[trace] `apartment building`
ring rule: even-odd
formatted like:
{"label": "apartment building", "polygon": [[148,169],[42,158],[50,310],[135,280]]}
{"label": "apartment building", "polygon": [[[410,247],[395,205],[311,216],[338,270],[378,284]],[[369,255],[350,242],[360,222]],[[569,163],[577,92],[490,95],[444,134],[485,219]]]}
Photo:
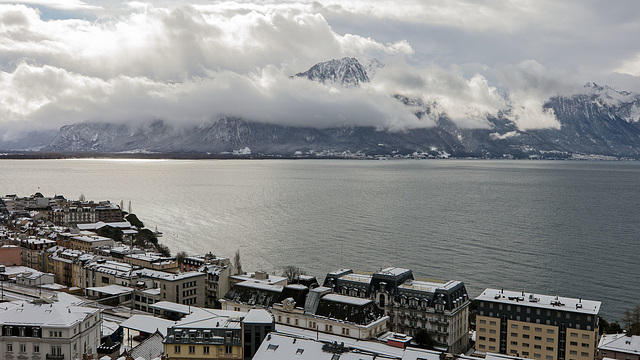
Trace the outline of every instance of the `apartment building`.
{"label": "apartment building", "polygon": [[414,280],[412,270],[394,267],[389,267],[373,273],[356,273],[350,269],[340,269],[327,274],[323,286],[331,288],[336,293],[374,300],[379,308],[384,309],[385,315],[389,316],[388,329],[395,332],[402,333],[414,336],[421,330],[430,331],[434,340],[443,348],[452,353],[464,352],[468,347],[468,309],[470,302],[463,281],[438,281]]}
{"label": "apartment building", "polygon": [[599,321],[598,314],[601,303],[597,301],[495,289],[487,289],[476,299],[478,303],[476,344],[476,349],[480,351],[504,354],[544,360],[595,360],[598,341]]}
{"label": "apartment building", "polygon": [[191,313],[167,329],[167,335],[164,341],[164,352],[170,360],[215,359],[250,359],[266,335],[274,329],[273,319],[266,310],[252,310],[249,314],[231,311],[204,309],[194,307]]}
{"label": "apartment building", "polygon": [[0,311],[0,326],[2,332],[0,338],[0,358],[8,360],[13,359],[40,359],[55,360],[78,359],[86,355],[96,357],[101,335],[100,331],[102,322],[101,310],[80,306],[81,300],[65,293],[61,293],[51,299],[40,299],[33,302],[19,301],[4,303]]}
{"label": "apartment building", "polygon": [[205,274],[200,272],[195,271],[176,274],[150,269],[139,269],[133,271],[133,275],[139,278],[148,279],[153,281],[153,288],[160,288],[160,301],[170,301],[180,304],[201,307],[205,307]]}

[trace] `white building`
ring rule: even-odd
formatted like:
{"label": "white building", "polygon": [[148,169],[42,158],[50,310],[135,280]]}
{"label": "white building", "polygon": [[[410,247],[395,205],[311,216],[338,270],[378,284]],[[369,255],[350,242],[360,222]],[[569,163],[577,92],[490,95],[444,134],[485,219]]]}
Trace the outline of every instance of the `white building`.
{"label": "white building", "polygon": [[82,358],[83,354],[95,354],[100,341],[100,331],[102,320],[101,310],[79,306],[82,300],[61,292],[57,297],[36,302],[19,301],[4,303],[0,309],[0,324],[2,331],[0,338],[0,358],[5,360],[32,359],[62,360]]}

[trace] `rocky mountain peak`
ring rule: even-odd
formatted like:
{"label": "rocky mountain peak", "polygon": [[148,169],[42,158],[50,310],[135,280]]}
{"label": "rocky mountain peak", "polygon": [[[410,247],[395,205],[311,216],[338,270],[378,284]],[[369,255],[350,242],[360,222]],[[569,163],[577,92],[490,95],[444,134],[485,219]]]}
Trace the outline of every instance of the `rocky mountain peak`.
{"label": "rocky mountain peak", "polygon": [[307,71],[296,74],[295,76],[308,78],[309,80],[318,81],[322,83],[335,83],[349,87],[358,87],[362,83],[369,82],[370,80],[365,69],[357,59],[345,57],[341,59],[335,59],[328,61],[319,63],[313,66]]}

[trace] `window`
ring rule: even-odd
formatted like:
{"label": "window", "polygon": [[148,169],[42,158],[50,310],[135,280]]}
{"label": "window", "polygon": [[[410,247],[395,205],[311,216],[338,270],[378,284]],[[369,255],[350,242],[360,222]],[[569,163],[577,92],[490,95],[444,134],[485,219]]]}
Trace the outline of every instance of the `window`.
{"label": "window", "polygon": [[538,345],[534,344],[534,348],[537,349],[541,349],[541,345]]}
{"label": "window", "polygon": [[552,329],[547,329],[547,333],[550,334],[554,334],[554,330]]}
{"label": "window", "polygon": [[329,325],[325,324],[325,332],[332,332],[332,325]]}
{"label": "window", "polygon": [[174,348],[174,353],[179,354],[181,351],[181,346],[179,345],[175,345]]}
{"label": "window", "polygon": [[548,342],[552,342],[550,343],[554,342],[554,339],[552,338],[547,338],[546,341]]}
{"label": "window", "polygon": [[226,354],[230,354],[233,353],[233,347],[231,346],[225,346],[225,352]]}
{"label": "window", "polygon": [[486,341],[486,337],[485,336],[481,336],[478,338],[482,341]]}
{"label": "window", "polygon": [[51,355],[62,355],[62,347],[60,346],[51,346]]}
{"label": "window", "polygon": [[578,337],[578,333],[572,332],[570,334],[571,337]]}
{"label": "window", "polygon": [[482,333],[486,333],[486,328],[481,328],[478,330]]}
{"label": "window", "polygon": [[523,348],[524,347],[528,347],[527,348],[529,347],[529,343],[522,343]]}
{"label": "window", "polygon": [[511,335],[511,337],[518,337],[518,334],[514,332],[512,332]]}
{"label": "window", "polygon": [[521,336],[525,339],[529,339],[530,337],[530,335],[528,334],[524,334]]}
{"label": "window", "polygon": [[203,346],[203,354],[208,354],[210,353],[210,349],[209,346]]}
{"label": "window", "polygon": [[535,332],[542,332],[542,328],[536,327],[534,328]]}
{"label": "window", "polygon": [[530,330],[530,326],[524,325],[523,325],[522,329],[526,331],[529,331]]}
{"label": "window", "polygon": [[26,344],[22,343],[20,343],[19,346],[19,351],[23,353],[26,352]]}
{"label": "window", "polygon": [[553,347],[547,346],[546,349],[548,351],[552,351],[555,349]]}
{"label": "window", "polygon": [[590,337],[590,335],[588,334],[582,334],[582,338],[585,339],[589,339]]}
{"label": "window", "polygon": [[481,319],[480,322],[480,324],[486,324],[486,320],[485,319]]}
{"label": "window", "polygon": [[486,348],[484,344],[480,344],[479,347],[481,349],[485,349]]}
{"label": "window", "polygon": [[496,338],[489,338],[489,341],[492,342],[496,342]]}
{"label": "window", "polygon": [[7,343],[7,350],[8,352],[12,352],[13,350],[13,348],[12,343]]}
{"label": "window", "polygon": [[517,341],[511,341],[510,344],[514,346],[517,346],[518,345]]}
{"label": "window", "polygon": [[534,353],[534,358],[541,358],[541,355],[537,353]]}
{"label": "window", "polygon": [[33,345],[33,351],[34,353],[38,353],[40,352],[39,345]]}
{"label": "window", "polygon": [[539,336],[535,336],[534,338],[536,341],[540,341],[543,339]]}
{"label": "window", "polygon": [[584,348],[588,348],[589,346],[589,344],[587,343],[583,343],[580,345]]}
{"label": "window", "polygon": [[491,329],[489,330],[490,334],[496,334],[496,330],[495,329]]}
{"label": "window", "polygon": [[511,328],[514,329],[518,329],[518,325],[516,324],[511,324]]}
{"label": "window", "polygon": [[546,355],[546,360],[553,360],[553,356],[551,355]]}
{"label": "window", "polygon": [[489,350],[491,351],[495,351],[496,349],[496,347],[494,346],[489,346]]}
{"label": "window", "polygon": [[529,353],[527,351],[523,351],[522,354],[523,357],[525,357],[529,356]]}
{"label": "window", "polygon": [[342,328],[342,334],[345,335],[349,335],[349,329],[347,328]]}
{"label": "window", "polygon": [[194,354],[195,352],[195,346],[190,345],[189,348],[189,354]]}
{"label": "window", "polygon": [[510,350],[510,353],[513,354],[517,354],[517,351],[515,350]]}
{"label": "window", "polygon": [[490,325],[495,325],[493,326],[497,325],[496,321],[490,321]]}
{"label": "window", "polygon": [[572,346],[576,346],[579,344],[575,341],[570,341],[570,345]]}
{"label": "window", "polygon": [[581,352],[581,356],[583,357],[587,357],[590,355],[586,352]]}
{"label": "window", "polygon": [[570,350],[570,354],[573,355],[577,355],[577,351],[573,350]]}

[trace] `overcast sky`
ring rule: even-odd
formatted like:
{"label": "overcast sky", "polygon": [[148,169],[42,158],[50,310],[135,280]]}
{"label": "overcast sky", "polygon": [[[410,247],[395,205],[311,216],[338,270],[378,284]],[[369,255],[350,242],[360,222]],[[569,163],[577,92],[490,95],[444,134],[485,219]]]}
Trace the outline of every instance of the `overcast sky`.
{"label": "overcast sky", "polygon": [[[463,127],[486,127],[485,118],[509,107],[512,119],[522,129],[559,126],[554,116],[542,109],[542,104],[549,96],[579,92],[586,81],[608,84],[619,90],[640,91],[640,2],[629,0],[498,0],[488,1],[476,0],[258,1],[163,1],[137,2],[62,0],[0,1],[0,132],[6,138],[26,129],[55,129],[63,125],[86,121],[133,122],[143,123],[160,119],[176,124],[201,124],[222,115],[235,115],[258,121],[295,125],[329,126],[342,125],[373,125],[381,128],[400,129],[434,125],[431,118],[418,119],[389,95],[398,93],[434,104],[433,117],[444,113]],[[353,90],[288,77],[317,63],[346,56],[358,58],[363,64],[374,58],[385,64],[367,85]]]}

